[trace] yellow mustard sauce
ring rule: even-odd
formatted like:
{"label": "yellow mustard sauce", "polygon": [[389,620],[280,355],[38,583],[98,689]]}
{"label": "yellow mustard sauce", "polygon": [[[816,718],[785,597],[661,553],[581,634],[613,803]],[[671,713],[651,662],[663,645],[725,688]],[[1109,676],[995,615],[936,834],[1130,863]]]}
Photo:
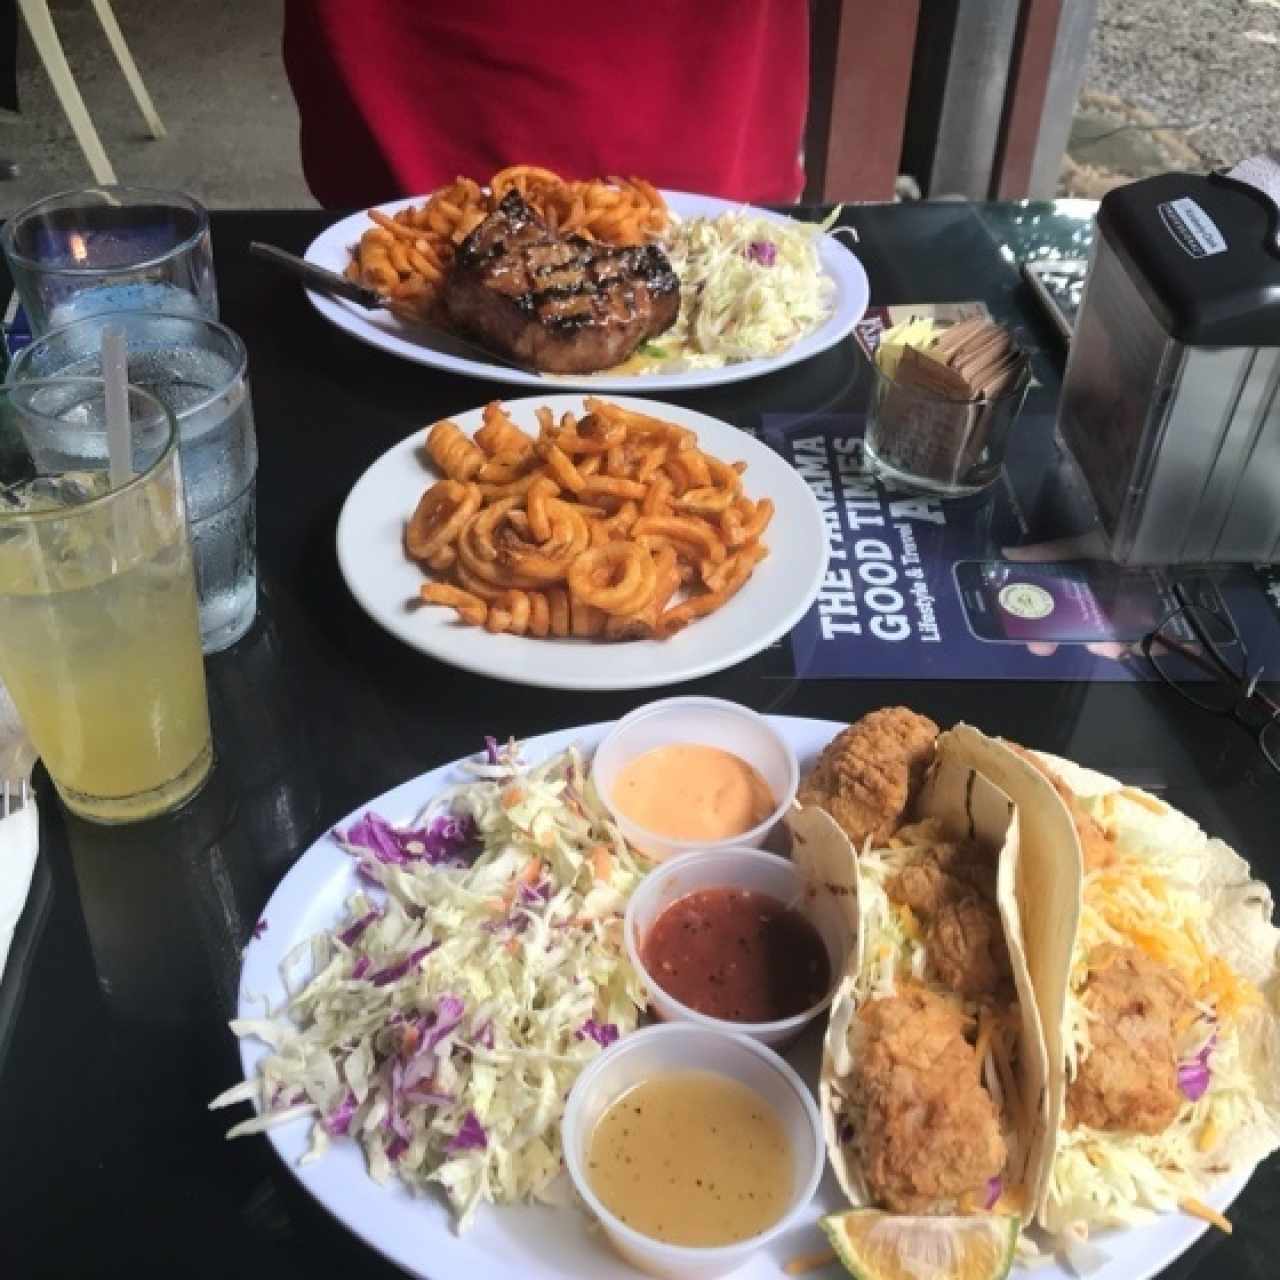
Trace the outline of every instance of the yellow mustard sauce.
{"label": "yellow mustard sauce", "polygon": [[764,1232],[786,1213],[793,1181],[793,1155],[789,1139],[776,1113],[755,1091],[737,1081],[710,1072],[686,1071],[662,1075],[633,1087],[611,1105],[598,1122],[589,1141],[587,1177],[594,1192],[611,1212],[633,1229],[653,1239],[682,1246],[715,1247],[743,1240]]}

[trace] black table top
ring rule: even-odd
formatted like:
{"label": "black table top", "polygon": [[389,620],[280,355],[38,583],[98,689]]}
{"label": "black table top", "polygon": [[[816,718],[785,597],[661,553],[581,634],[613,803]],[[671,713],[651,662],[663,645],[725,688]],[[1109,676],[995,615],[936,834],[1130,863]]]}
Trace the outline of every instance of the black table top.
{"label": "black table top", "polygon": [[[321,322],[302,295],[246,256],[251,238],[301,252],[333,214],[236,212],[212,215],[222,316],[247,341],[260,448],[259,518],[260,618],[245,641],[207,663],[218,765],[207,791],[180,815],[131,828],[101,829],[63,816],[42,773],[42,857],[0,992],[0,1276],[266,1276],[399,1275],[311,1202],[261,1139],[226,1144],[227,1113],[208,1113],[206,1102],[238,1078],[238,1054],[225,1022],[233,1013],[241,951],[274,886],[312,841],[367,797],[477,748],[481,733],[525,735],[615,717],[663,692],[565,694],[503,684],[442,667],[392,640],[360,612],[340,579],[333,545],[337,511],[355,478],[390,445],[432,420],[482,404],[502,389],[410,365],[358,344]],[[946,725],[960,719],[1122,777],[1160,777],[1166,798],[1250,857],[1257,874],[1280,891],[1280,785],[1246,735],[1184,705],[1160,686],[1033,683],[796,681],[775,678],[763,656],[680,689],[730,698],[762,711],[848,720],[882,704],[904,702]],[[1056,340],[975,207],[958,203],[858,208],[852,211],[875,302],[985,300],[997,318],[1018,322],[1042,346],[1040,398],[1056,395]],[[860,407],[867,389],[850,341],[827,354],[761,381],[669,398],[751,428],[763,412]],[[1212,1232],[1164,1274],[1170,1277],[1272,1277],[1280,1247],[1280,1158],[1260,1168],[1232,1211],[1234,1236]]]}

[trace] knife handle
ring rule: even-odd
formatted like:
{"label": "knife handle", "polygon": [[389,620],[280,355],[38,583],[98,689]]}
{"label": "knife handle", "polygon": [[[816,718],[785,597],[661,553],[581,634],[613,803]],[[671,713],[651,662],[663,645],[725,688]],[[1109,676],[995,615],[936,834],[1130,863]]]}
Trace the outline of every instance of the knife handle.
{"label": "knife handle", "polygon": [[347,299],[371,309],[382,308],[385,304],[384,299],[375,291],[272,245],[254,241],[249,246],[250,254],[275,266],[315,290]]}

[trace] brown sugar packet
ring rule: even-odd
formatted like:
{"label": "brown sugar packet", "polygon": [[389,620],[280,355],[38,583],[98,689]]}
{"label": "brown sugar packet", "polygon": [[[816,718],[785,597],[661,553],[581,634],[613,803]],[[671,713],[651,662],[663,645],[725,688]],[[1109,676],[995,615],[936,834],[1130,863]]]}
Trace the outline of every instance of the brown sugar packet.
{"label": "brown sugar packet", "polygon": [[976,396],[981,394],[980,388],[1006,369],[1014,367],[1021,360],[1021,354],[1015,350],[1006,349],[1002,352],[996,352],[979,363],[976,359],[974,364],[964,370],[963,375],[972,387]]}
{"label": "brown sugar packet", "polygon": [[962,341],[951,346],[947,356],[947,363],[956,366],[969,360],[975,354],[994,344],[999,344],[1007,338],[1003,330],[988,322],[982,329],[970,335]]}
{"label": "brown sugar packet", "polygon": [[928,350],[937,359],[948,362],[950,357],[959,347],[990,326],[991,322],[980,316],[973,316],[944,330]]}
{"label": "brown sugar packet", "polygon": [[917,388],[930,394],[951,400],[966,401],[972,398],[972,391],[969,383],[955,370],[926,353],[908,346],[903,352],[898,364],[896,382],[901,386]]}
{"label": "brown sugar packet", "polygon": [[978,342],[969,344],[948,363],[964,377],[972,383],[974,370],[983,368],[993,360],[1002,358],[1012,347],[1012,341],[1004,331],[998,330]]}
{"label": "brown sugar packet", "polygon": [[980,387],[979,395],[982,400],[994,401],[1011,391],[1021,376],[1025,366],[1025,359],[1019,352],[1014,359],[989,377]]}

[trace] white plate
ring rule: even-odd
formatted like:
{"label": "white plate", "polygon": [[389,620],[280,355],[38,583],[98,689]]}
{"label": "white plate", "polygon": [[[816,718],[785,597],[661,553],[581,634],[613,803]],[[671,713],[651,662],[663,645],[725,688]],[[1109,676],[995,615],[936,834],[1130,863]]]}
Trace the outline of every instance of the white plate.
{"label": "white plate", "polygon": [[[444,1199],[414,1198],[399,1182],[380,1188],[366,1174],[362,1153],[354,1142],[337,1141],[322,1160],[300,1168],[297,1162],[308,1146],[309,1120],[271,1129],[266,1135],[292,1175],[330,1213],[367,1244],[414,1276],[428,1280],[501,1280],[517,1274],[524,1280],[635,1280],[638,1274],[617,1258],[578,1208],[514,1207],[484,1208],[466,1236],[455,1235]],[[278,967],[289,949],[339,920],[345,899],[357,888],[353,860],[326,837],[311,847],[290,870],[265,907],[266,931],[247,947],[240,985],[239,1017],[260,1017],[263,994],[276,1004],[283,999]],[[1188,1248],[1208,1227],[1203,1221],[1172,1213],[1145,1227],[1095,1237],[1111,1258],[1090,1280],[1147,1280]],[[805,1218],[734,1275],[746,1280],[778,1280],[782,1262],[824,1248],[825,1242],[815,1225],[819,1217],[842,1207],[840,1191],[828,1172]],[[426,773],[370,801],[338,824],[344,827],[370,807],[394,822],[409,820],[442,788],[461,780],[456,762]],[[844,723],[775,716],[768,718],[792,745],[805,766]],[[574,743],[591,752],[612,725],[598,724],[544,735],[525,743],[526,759],[538,761]],[[787,1056],[816,1091],[817,1068],[816,1037],[807,1037]],[[1249,1174],[1243,1173],[1219,1183],[1205,1200],[1224,1211],[1247,1183]],[[1070,1273],[1052,1261],[1033,1270],[1014,1269],[1013,1275],[1028,1280],[1074,1280]],[[252,1076],[267,1048],[248,1039],[239,1046],[246,1079]],[[816,1280],[834,1280],[847,1274],[836,1264],[812,1273]],[[486,726],[501,738],[503,725]]]}
{"label": "white plate", "polygon": [[[685,408],[616,396],[614,402],[695,430],[701,447],[727,461],[745,460],[744,490],[751,498],[771,497],[777,512],[763,538],[770,551],[742,589],[726,605],[665,641],[600,642],[497,635],[459,623],[450,609],[415,604],[425,574],[403,552],[403,527],[425,489],[438,475],[423,463],[425,431],[419,431],[384,454],[360,477],[344,504],[337,526],[337,552],[341,571],[355,599],[378,624],[409,645],[449,665],[515,683],[562,689],[611,690],[646,688],[697,678],[744,661],[789,631],[813,601],[826,571],[828,549],[820,509],[803,479],[770,448],[728,424]],[[563,412],[585,413],[580,395],[549,395],[505,404],[515,423],[537,434],[536,407],[547,405],[558,419]],[[452,419],[469,435],[483,423],[479,408]]]}
{"label": "white plate", "polygon": [[[865,312],[869,295],[868,279],[859,260],[839,241],[827,235],[819,245],[819,259],[836,286],[833,313],[818,329],[803,337],[779,356],[684,373],[539,375],[488,363],[459,347],[451,349],[445,336],[418,333],[385,310],[372,311],[352,302],[309,291],[308,298],[319,313],[338,328],[365,343],[413,362],[476,378],[532,386],[624,391],[674,390],[716,386],[761,376],[817,355],[847,336]],[[341,274],[349,264],[351,248],[372,225],[366,213],[356,213],[328,228],[312,242],[305,253],[306,260]],[[712,197],[664,191],[670,209],[682,219],[744,210],[747,206]],[[425,202],[424,195],[376,206],[381,211],[391,215],[403,208]],[[751,208],[752,213],[785,225],[789,220],[783,215]]]}

